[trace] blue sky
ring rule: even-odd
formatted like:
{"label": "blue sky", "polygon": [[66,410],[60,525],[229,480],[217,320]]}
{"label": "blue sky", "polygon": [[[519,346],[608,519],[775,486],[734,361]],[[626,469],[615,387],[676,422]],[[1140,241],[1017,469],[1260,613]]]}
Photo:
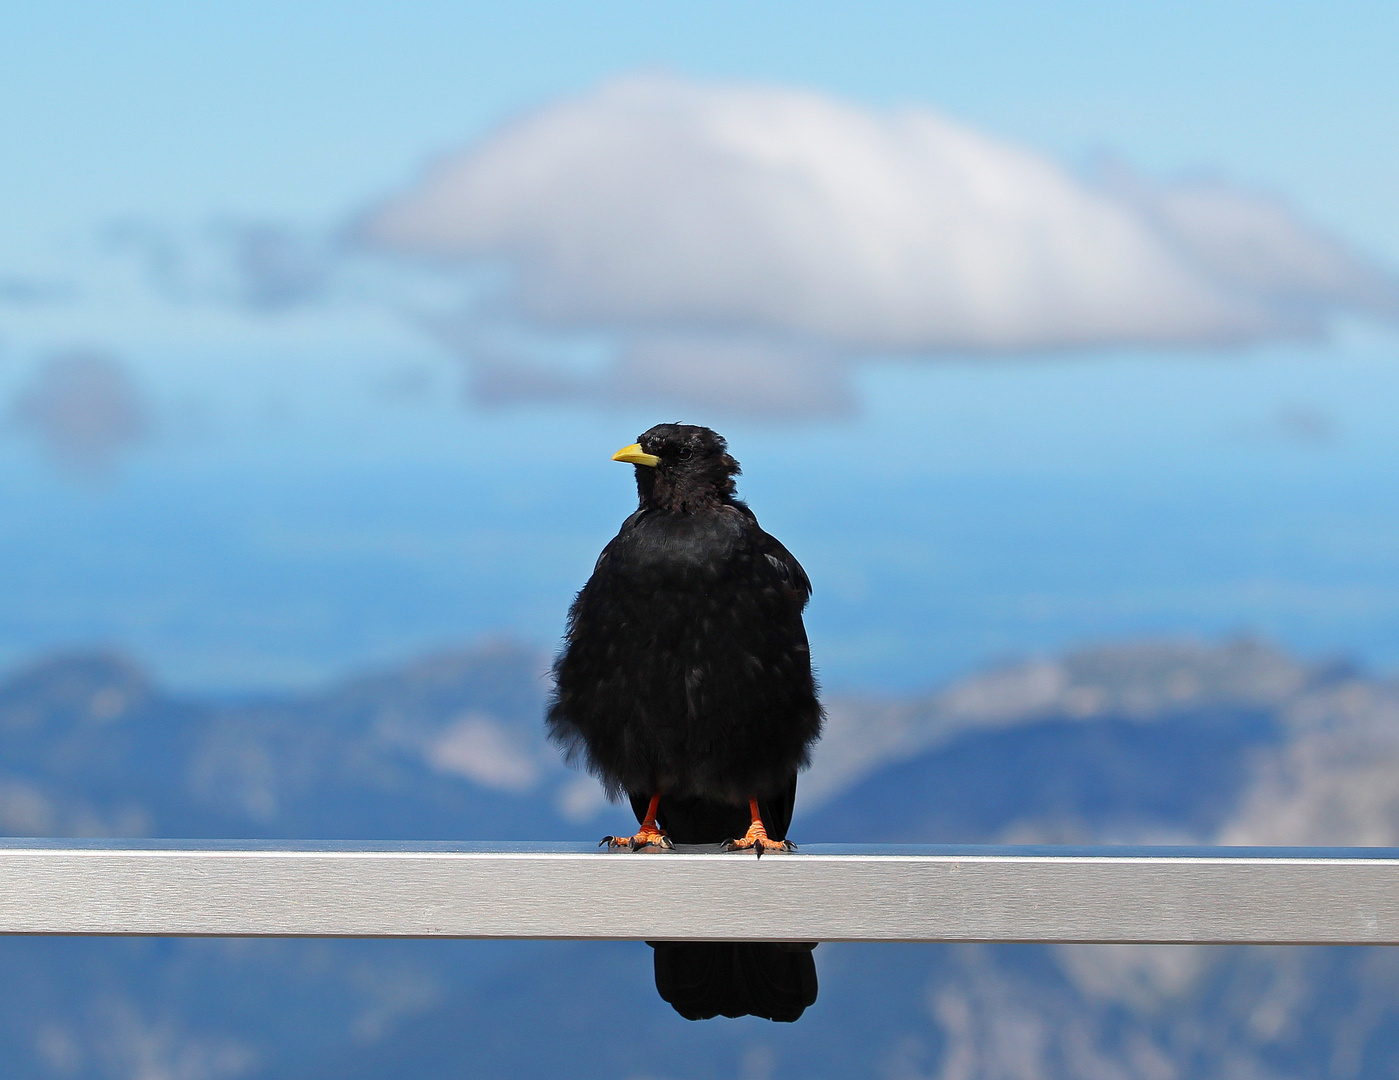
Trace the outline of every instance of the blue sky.
{"label": "blue sky", "polygon": [[325,219],[404,180],[426,155],[459,144],[505,117],[623,71],[655,66],[701,76],[755,78],[818,88],[867,104],[930,103],[967,122],[1072,160],[1106,148],[1155,173],[1204,168],[1281,191],[1323,222],[1384,254],[1399,250],[1399,219],[1392,197],[1399,161],[1392,133],[1399,78],[1391,61],[1399,42],[1399,15],[1385,3],[1038,4],[644,3],[584,4],[22,3],[8,5],[0,77],[8,143],[2,186],[7,232],[41,236],[111,214],[154,212],[187,219],[222,213]]}
{"label": "blue sky", "polygon": [[[420,303],[418,272],[375,263],[327,302],[256,312],[205,290],[173,299],[111,235],[134,224],[167,237],[191,263],[218,259],[217,232],[262,223],[323,244],[371,208],[417,185],[425,162],[474,147],[500,124],[588,96],[610,79],[650,71],[719,86],[738,79],[815,93],[860,110],[934,109],[974,132],[1080,173],[1110,154],[1155,183],[1196,176],[1277,197],[1300,221],[1384,267],[1399,267],[1398,14],[1391,5],[827,4],[197,5],[11,4],[0,49],[0,278],[36,291],[0,307],[1,553],[15,585],[0,621],[0,663],[70,644],[115,643],[188,688],[304,684],[475,636],[504,632],[548,647],[561,628],[564,606],[632,499],[629,478],[605,456],[674,408],[638,402],[524,400],[493,410],[464,399],[461,359],[377,292],[380,273]],[[805,560],[817,585],[811,628],[828,685],[899,689],[931,684],[989,659],[1139,634],[1265,633],[1295,648],[1399,665],[1399,515],[1386,498],[1398,460],[1394,324],[1341,311],[1318,338],[1221,345],[1117,346],[865,361],[850,369],[852,405],[836,419],[689,414],[722,426],[747,467],[744,489],[765,522]],[[42,365],[81,348],[113,359],[138,388],[147,434],[100,476],[78,477],[47,464],[22,419]]]}

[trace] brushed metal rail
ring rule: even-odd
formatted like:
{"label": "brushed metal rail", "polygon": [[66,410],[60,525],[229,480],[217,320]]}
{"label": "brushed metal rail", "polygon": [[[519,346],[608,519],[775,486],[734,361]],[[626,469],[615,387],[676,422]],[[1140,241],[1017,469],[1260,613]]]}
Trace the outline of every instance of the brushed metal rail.
{"label": "brushed metal rail", "polygon": [[1399,944],[1399,849],[900,847],[813,846],[764,858],[707,851],[607,854],[580,845],[265,843],[39,840],[0,840],[0,934],[167,935],[982,942]]}

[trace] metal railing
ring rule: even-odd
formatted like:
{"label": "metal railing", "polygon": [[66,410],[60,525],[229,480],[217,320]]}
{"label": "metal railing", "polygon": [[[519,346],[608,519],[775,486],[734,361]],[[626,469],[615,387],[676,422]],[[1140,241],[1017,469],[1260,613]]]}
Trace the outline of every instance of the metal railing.
{"label": "metal railing", "polygon": [[0,842],[0,933],[169,935],[981,942],[1256,943],[1399,944],[1399,849],[861,846],[815,845],[762,858],[700,850],[612,855],[572,844],[324,843],[4,840]]}

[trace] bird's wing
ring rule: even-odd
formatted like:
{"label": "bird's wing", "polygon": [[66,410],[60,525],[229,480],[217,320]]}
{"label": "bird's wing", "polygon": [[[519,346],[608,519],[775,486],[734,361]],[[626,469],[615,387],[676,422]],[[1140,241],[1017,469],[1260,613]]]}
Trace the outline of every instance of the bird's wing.
{"label": "bird's wing", "polygon": [[781,580],[783,590],[798,611],[804,608],[812,593],[812,587],[809,578],[798,560],[775,538],[760,530],[759,551]]}
{"label": "bird's wing", "polygon": [[783,592],[799,612],[803,610],[812,593],[811,583],[803,567],[782,543],[762,529],[750,507],[740,500],[733,500],[729,505],[730,511],[738,514],[746,521],[746,526],[756,538],[755,545],[758,553],[776,574]]}
{"label": "bird's wing", "polygon": [[593,570],[593,574],[595,577],[608,561],[613,549],[628,531],[647,512],[643,509],[638,509],[625,520],[619,530],[618,535],[608,542],[599,555]]}

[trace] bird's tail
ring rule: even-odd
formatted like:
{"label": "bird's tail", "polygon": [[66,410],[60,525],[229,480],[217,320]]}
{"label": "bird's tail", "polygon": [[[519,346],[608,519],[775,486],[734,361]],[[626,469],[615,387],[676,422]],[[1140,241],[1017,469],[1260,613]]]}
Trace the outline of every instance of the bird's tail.
{"label": "bird's tail", "polygon": [[651,942],[654,951],[655,979],[660,996],[688,1020],[752,1015],[775,1021],[793,1022],[816,1000],[818,988],[813,952],[816,943],[730,942]]}

